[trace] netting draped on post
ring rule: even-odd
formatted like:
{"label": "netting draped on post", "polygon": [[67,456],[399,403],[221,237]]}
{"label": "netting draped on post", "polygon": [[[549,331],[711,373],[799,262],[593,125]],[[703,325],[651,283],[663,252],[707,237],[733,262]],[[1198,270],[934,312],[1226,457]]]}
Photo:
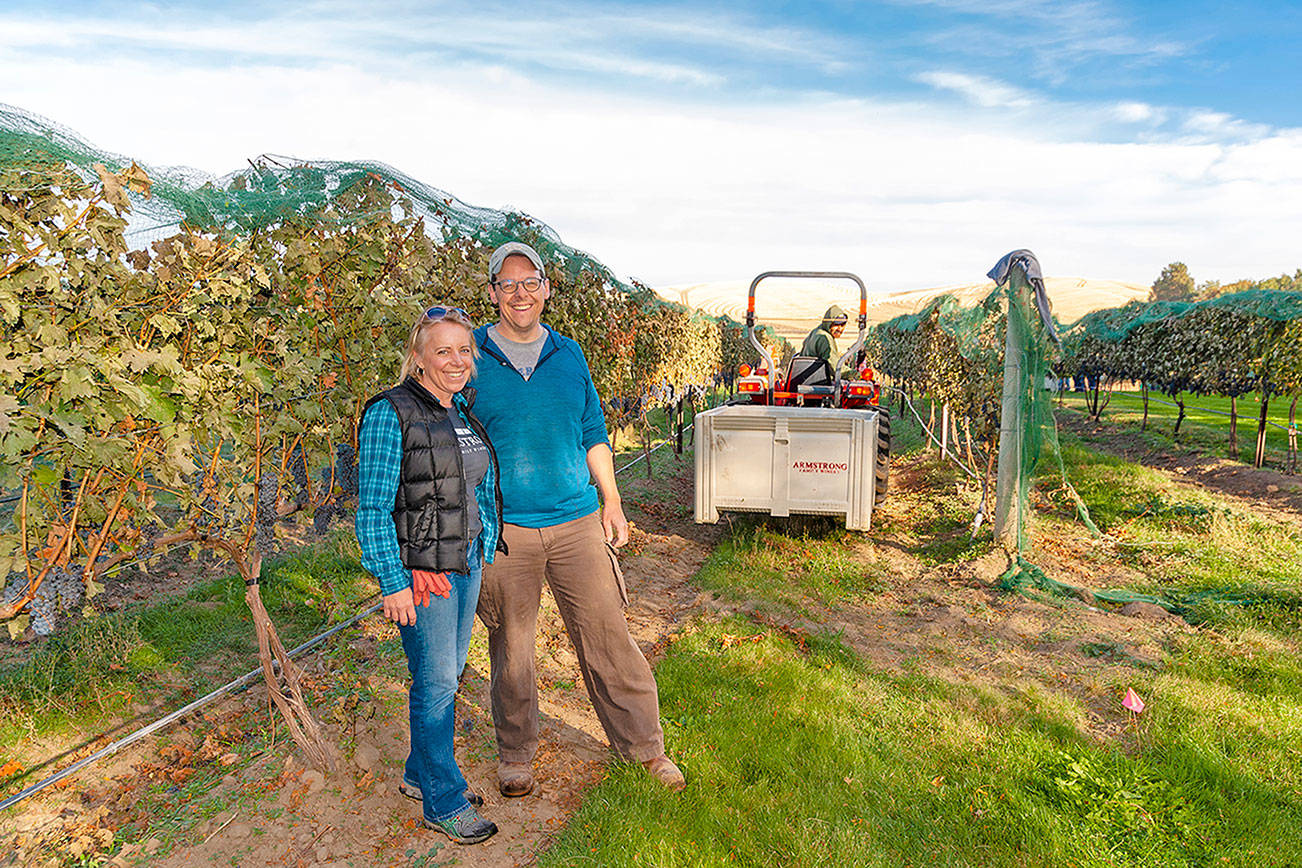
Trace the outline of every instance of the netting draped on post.
{"label": "netting draped on post", "polygon": [[1028,259],[1016,260],[1007,272],[1004,386],[1000,426],[999,455],[994,532],[1008,550],[1016,552],[1013,565],[1001,579],[1001,587],[1012,589],[1034,585],[1060,594],[1075,590],[1050,578],[1027,559],[1031,546],[1029,493],[1046,445],[1057,463],[1064,491],[1071,497],[1081,520],[1095,536],[1099,535],[1087,507],[1067,478],[1053,413],[1052,393],[1045,385],[1056,379],[1049,356],[1056,339],[1053,322],[1047,315],[1048,301],[1034,256],[1026,252]]}
{"label": "netting draped on post", "polygon": [[931,396],[935,402],[950,406],[952,415],[963,419],[969,454],[978,466],[967,470],[987,485],[998,455],[994,531],[1014,561],[1001,583],[1009,590],[1032,585],[1063,594],[1075,590],[1055,581],[1031,563],[1031,489],[1041,462],[1051,456],[1058,466],[1062,491],[1071,499],[1082,522],[1097,535],[1086,506],[1067,479],[1052,409],[1052,393],[1044,387],[1057,376],[1053,368],[1056,325],[1052,320],[1037,261],[1029,251],[1018,250],[1003,258],[990,275],[998,284],[980,304],[964,308],[953,296],[938,297],[916,314],[898,317],[878,327],[875,338],[881,346],[883,370],[896,380]]}

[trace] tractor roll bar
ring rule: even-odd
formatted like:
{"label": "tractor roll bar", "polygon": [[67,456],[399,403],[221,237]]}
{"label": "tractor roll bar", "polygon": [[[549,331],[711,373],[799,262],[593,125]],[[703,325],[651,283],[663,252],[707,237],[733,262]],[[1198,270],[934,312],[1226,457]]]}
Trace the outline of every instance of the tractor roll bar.
{"label": "tractor roll bar", "polygon": [[[860,306],[858,318],[858,336],[856,341],[837,361],[833,369],[834,373],[840,370],[843,363],[863,347],[866,332],[867,310],[866,286],[860,277],[852,273],[833,271],[767,271],[758,275],[751,283],[749,288],[746,318],[746,331],[748,340],[766,362],[769,373],[769,389],[771,398],[772,387],[776,374],[772,357],[754,335],[755,315],[755,291],[760,282],[768,278],[848,279],[857,284],[860,291]],[[837,376],[836,381],[837,397],[839,398],[840,380]]]}

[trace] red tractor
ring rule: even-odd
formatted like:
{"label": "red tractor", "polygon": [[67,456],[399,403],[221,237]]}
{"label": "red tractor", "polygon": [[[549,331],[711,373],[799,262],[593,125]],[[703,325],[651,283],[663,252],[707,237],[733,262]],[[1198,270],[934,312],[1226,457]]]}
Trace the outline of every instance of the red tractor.
{"label": "red tractor", "polygon": [[[857,275],[845,272],[770,271],[758,275],[750,285],[746,318],[747,337],[762,357],[755,366],[742,365],[737,383],[737,403],[779,406],[812,406],[846,408],[877,408],[882,390],[873,369],[862,356],[866,329],[867,309],[866,286]],[[850,279],[860,288],[859,334],[856,341],[833,365],[823,358],[795,355],[783,375],[771,379],[770,374],[774,367],[771,356],[755,336],[755,291],[761,281],[770,277],[788,278]],[[847,378],[836,374],[849,372],[853,360],[853,376]]]}
{"label": "red tractor", "polygon": [[[876,410],[879,414],[876,465],[878,498],[885,496],[889,466],[890,434],[889,411],[879,403],[882,389],[864,355],[867,318],[867,296],[865,284],[857,275],[847,272],[787,271],[768,271],[758,275],[750,284],[746,316],[747,338],[761,356],[755,366],[742,365],[736,387],[737,395],[731,403],[761,406],[815,407]],[[776,377],[770,375],[775,366],[772,357],[755,336],[755,292],[760,282],[768,278],[846,279],[853,281],[860,291],[857,339],[838,359],[835,365],[819,357],[795,355],[784,372]]]}

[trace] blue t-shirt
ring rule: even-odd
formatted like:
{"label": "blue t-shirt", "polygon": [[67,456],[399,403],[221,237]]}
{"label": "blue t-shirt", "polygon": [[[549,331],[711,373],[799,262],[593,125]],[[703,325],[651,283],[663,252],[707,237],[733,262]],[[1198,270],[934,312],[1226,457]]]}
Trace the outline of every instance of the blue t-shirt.
{"label": "blue t-shirt", "polygon": [[514,368],[501,348],[492,341],[486,325],[474,330],[481,354],[474,386],[477,391],[474,413],[484,425],[497,454],[500,471],[504,521],[526,527],[548,527],[584,516],[598,509],[599,500],[586,463],[587,451],[599,443],[609,443],[600,402],[580,345],[544,325],[547,336],[533,372],[527,380]]}

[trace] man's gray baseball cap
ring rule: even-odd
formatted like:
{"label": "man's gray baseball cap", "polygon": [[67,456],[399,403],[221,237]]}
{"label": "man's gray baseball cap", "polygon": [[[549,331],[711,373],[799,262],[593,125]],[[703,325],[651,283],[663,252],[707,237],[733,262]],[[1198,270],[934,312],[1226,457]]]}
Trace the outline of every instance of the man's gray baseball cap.
{"label": "man's gray baseball cap", "polygon": [[524,243],[516,241],[511,241],[500,246],[491,253],[489,261],[489,275],[490,281],[495,280],[505,260],[512,255],[521,255],[527,257],[537,270],[540,276],[546,276],[541,257],[532,247]]}

